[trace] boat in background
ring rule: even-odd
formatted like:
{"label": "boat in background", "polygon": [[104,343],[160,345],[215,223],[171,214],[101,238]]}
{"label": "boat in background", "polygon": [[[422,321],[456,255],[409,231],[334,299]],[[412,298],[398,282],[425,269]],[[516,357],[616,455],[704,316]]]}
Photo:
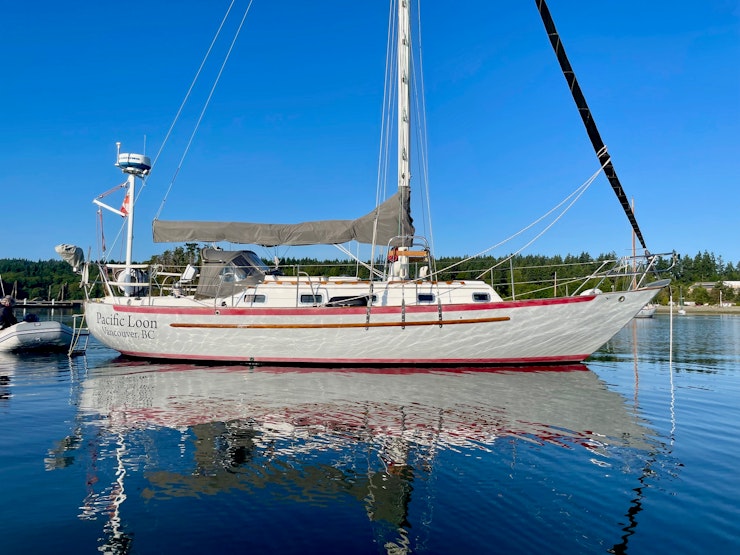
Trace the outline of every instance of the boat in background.
{"label": "boat in background", "polygon": [[[367,260],[355,256],[356,276],[309,275],[303,268],[268,267],[252,250],[201,249],[199,263],[176,269],[133,264],[132,247],[136,182],[147,177],[153,167],[148,156],[118,150],[116,164],[128,177],[125,183],[94,200],[96,205],[127,219],[126,263],[98,262],[99,282],[83,281],[87,294],[85,313],[90,331],[101,343],[126,355],[150,359],[229,361],[261,364],[370,365],[520,365],[582,362],[611,338],[669,283],[669,279],[652,281],[659,257],[647,253],[632,282],[620,288],[616,284],[628,261],[616,260],[587,275],[564,296],[523,298],[501,296],[486,272],[466,280],[451,275],[450,268],[439,269],[426,238],[415,234],[410,201],[411,103],[412,88],[410,2],[397,0],[393,20],[389,68],[395,66],[397,108],[387,107],[397,115],[397,191],[361,218],[287,224],[204,221],[166,221],[154,218],[154,242],[255,245],[264,247],[334,245],[353,257],[346,244],[350,242],[372,246]],[[644,241],[599,134],[568,64],[544,2],[537,4],[601,165],[643,246]],[[123,187],[126,192],[120,211],[102,202],[103,196]],[[104,298],[93,298],[91,291],[96,284],[103,285]]]}
{"label": "boat in background", "polygon": [[70,355],[85,351],[89,337],[88,330],[76,326],[72,327],[57,321],[40,321],[36,319],[29,319],[29,321],[22,321],[0,331],[0,352],[23,352],[27,351],[46,352],[66,352]]}

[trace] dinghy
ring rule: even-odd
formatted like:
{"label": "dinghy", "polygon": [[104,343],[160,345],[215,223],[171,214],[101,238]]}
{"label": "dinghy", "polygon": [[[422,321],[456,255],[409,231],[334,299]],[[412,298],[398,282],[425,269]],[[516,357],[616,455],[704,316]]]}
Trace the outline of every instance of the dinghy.
{"label": "dinghy", "polygon": [[78,330],[56,321],[23,321],[0,331],[0,352],[44,351],[53,352],[57,351],[64,352],[69,352],[72,346],[76,341],[76,337],[83,336],[87,339],[88,330]]}

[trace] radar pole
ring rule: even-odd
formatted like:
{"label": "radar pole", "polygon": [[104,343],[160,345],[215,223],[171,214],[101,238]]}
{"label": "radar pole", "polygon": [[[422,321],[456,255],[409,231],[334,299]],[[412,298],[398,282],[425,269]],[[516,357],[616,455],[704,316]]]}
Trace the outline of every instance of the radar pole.
{"label": "radar pole", "polygon": [[137,177],[141,179],[148,175],[151,169],[151,162],[149,157],[139,154],[120,152],[121,143],[117,141],[117,160],[115,165],[120,168],[122,172],[128,175],[126,187],[126,193],[123,204],[120,211],[127,219],[126,266],[126,271],[127,275],[131,271],[132,261],[133,231],[134,215],[136,180]]}

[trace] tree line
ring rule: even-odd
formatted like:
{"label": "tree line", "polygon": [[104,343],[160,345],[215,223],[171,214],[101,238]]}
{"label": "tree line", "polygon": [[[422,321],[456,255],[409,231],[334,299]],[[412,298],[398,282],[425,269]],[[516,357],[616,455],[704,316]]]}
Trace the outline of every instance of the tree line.
{"label": "tree line", "polygon": [[3,294],[12,295],[17,299],[40,300],[75,300],[84,298],[84,292],[80,286],[80,276],[74,273],[70,265],[61,260],[32,261],[23,259],[0,259],[0,283]]}
{"label": "tree line", "polygon": [[[503,297],[543,297],[572,294],[576,285],[574,280],[595,271],[601,262],[618,258],[613,252],[594,256],[584,252],[577,255],[556,256],[534,255],[517,255],[511,258],[486,256],[469,258],[464,256],[437,258],[431,271],[449,268],[437,274],[437,279],[482,279],[494,285]],[[692,256],[681,256],[671,268],[672,260],[660,258],[656,267],[663,277],[671,277],[673,297],[704,303],[716,303],[722,293],[722,300],[727,302],[740,301],[740,296],[721,282],[740,281],[740,263],[736,265],[707,250]],[[80,278],[66,262],[59,260],[33,261],[22,259],[0,259],[0,281],[4,294],[14,294],[17,299],[70,300],[84,299],[84,292],[80,286]],[[299,270],[310,274],[369,277],[369,270],[353,261],[341,260],[321,260],[306,257],[302,258],[285,258],[280,261],[280,269],[288,273]],[[182,268],[189,263],[197,265],[199,261],[198,244],[188,243],[183,247],[178,247],[155,256],[146,262],[169,268],[177,267]],[[626,287],[626,283],[618,283],[619,276],[598,284],[602,290]],[[697,283],[715,284],[711,291],[701,287],[690,287]],[[665,290],[658,299],[667,303],[669,292]],[[379,258],[375,265],[381,265],[384,261]],[[100,288],[92,293],[99,296]],[[516,284],[512,291],[512,281]]]}

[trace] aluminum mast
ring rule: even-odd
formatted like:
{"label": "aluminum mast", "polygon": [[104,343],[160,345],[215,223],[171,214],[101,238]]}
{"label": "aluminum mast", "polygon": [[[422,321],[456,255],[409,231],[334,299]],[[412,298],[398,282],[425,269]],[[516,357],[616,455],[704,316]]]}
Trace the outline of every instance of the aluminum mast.
{"label": "aluminum mast", "polygon": [[[410,180],[410,119],[409,115],[410,95],[409,77],[410,73],[410,25],[409,20],[410,0],[397,0],[398,4],[397,56],[398,72],[397,80],[398,106],[398,186],[401,191],[408,189]],[[409,195],[402,195],[403,202],[407,202]],[[408,213],[408,206],[402,206],[402,210]]]}

